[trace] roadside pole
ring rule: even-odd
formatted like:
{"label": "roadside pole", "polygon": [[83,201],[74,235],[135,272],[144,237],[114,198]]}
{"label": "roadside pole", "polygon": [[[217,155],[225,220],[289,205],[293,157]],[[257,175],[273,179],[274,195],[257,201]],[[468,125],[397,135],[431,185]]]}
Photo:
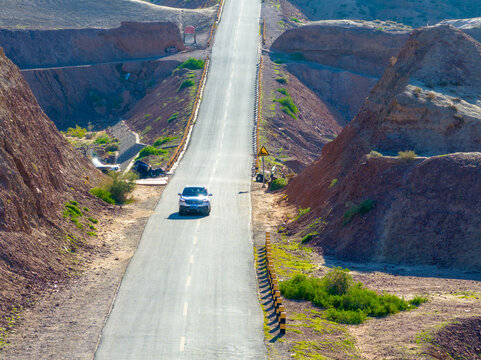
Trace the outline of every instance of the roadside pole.
{"label": "roadside pole", "polygon": [[257,155],[258,156],[262,157],[262,166],[263,182],[263,186],[261,187],[265,187],[265,164],[264,157],[270,155],[265,147],[266,146],[262,146],[262,147],[259,151]]}
{"label": "roadside pole", "polygon": [[262,186],[264,189],[265,185],[265,165],[264,156],[262,156],[262,161],[263,177],[263,186]]}

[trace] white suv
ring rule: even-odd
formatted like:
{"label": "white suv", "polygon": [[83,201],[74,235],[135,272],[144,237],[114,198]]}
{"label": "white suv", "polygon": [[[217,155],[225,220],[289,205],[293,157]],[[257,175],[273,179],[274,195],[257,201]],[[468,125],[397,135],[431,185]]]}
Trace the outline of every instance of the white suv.
{"label": "white suv", "polygon": [[183,190],[183,192],[178,194],[180,196],[179,201],[179,215],[184,215],[188,213],[195,212],[200,213],[204,215],[209,215],[211,210],[211,204],[210,197],[212,194],[208,193],[206,186],[187,185]]}

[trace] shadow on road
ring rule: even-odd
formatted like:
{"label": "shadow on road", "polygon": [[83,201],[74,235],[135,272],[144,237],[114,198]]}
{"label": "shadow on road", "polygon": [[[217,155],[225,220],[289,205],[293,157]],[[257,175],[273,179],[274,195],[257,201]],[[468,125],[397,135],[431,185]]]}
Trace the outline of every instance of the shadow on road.
{"label": "shadow on road", "polygon": [[182,216],[177,212],[170,214],[168,218],[166,219],[173,220],[190,220],[201,219],[205,217],[207,217],[206,216],[195,214],[197,215],[184,215]]}

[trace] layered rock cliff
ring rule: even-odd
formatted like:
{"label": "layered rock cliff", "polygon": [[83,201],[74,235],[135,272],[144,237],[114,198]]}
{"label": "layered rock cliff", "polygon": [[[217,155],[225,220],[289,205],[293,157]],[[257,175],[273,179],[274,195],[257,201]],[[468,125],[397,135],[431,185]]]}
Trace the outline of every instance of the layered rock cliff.
{"label": "layered rock cliff", "polygon": [[123,22],[120,27],[108,29],[97,29],[93,28],[87,29],[45,30],[0,30],[0,44],[3,48],[6,55],[18,66],[22,69],[29,68],[58,67],[94,64],[145,58],[166,56],[169,51],[179,52],[185,48],[177,25],[172,22],[144,23]]}
{"label": "layered rock cliff", "polygon": [[[324,147],[320,158],[291,182],[287,190],[289,200],[302,208],[311,207],[311,212],[292,225],[292,230],[300,230],[317,219],[317,234],[313,241],[327,252],[345,259],[385,261],[399,263],[418,263],[481,269],[481,229],[481,212],[477,210],[475,203],[481,194],[481,187],[477,184],[481,171],[481,105],[480,92],[481,43],[449,25],[415,30],[397,56],[391,60],[387,69],[354,120],[346,126],[336,139]],[[418,155],[389,156],[406,150],[413,151]]]}

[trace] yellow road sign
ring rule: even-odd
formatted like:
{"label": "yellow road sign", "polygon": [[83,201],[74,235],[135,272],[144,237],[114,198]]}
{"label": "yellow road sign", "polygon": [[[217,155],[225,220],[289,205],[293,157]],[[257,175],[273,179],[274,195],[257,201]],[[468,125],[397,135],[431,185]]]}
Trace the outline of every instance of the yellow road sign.
{"label": "yellow road sign", "polygon": [[262,147],[259,151],[257,155],[258,156],[268,156],[269,154],[267,150],[263,145]]}

